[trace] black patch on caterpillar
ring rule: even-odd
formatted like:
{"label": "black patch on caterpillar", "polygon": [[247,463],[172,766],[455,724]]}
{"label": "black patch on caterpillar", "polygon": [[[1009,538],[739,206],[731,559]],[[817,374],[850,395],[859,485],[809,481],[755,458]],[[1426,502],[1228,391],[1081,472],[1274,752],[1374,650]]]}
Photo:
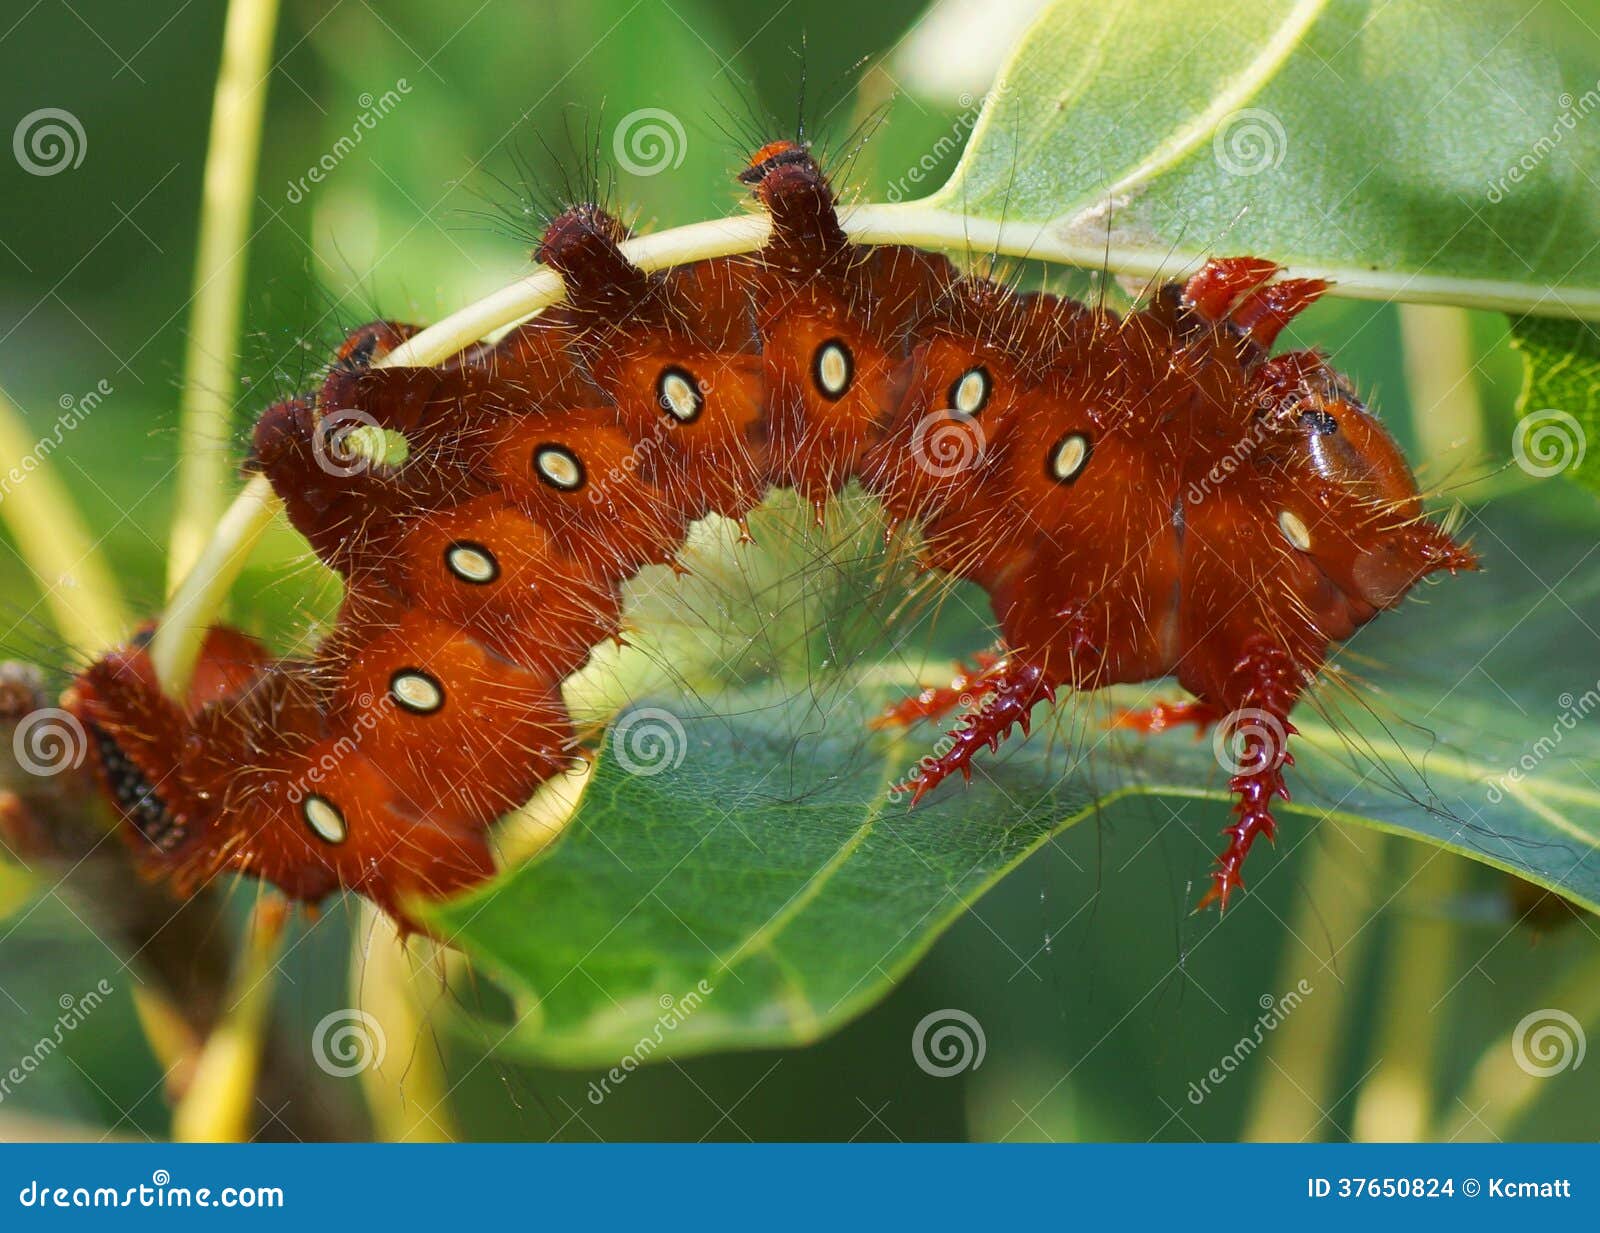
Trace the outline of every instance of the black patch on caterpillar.
{"label": "black patch on caterpillar", "polygon": [[114,802],[141,835],[163,852],[172,852],[187,836],[187,830],[168,807],[154,786],[108,733],[96,725],[88,724],[88,731],[95,742],[102,771],[110,794]]}

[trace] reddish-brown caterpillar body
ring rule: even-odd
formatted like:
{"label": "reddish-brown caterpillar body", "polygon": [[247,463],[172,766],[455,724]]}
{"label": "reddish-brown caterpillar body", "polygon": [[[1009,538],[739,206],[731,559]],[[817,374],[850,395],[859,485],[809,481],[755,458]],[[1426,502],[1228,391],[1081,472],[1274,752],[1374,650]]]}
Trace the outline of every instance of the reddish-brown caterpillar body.
{"label": "reddish-brown caterpillar body", "polygon": [[[1126,317],[1043,294],[1017,294],[913,248],[852,246],[838,222],[834,193],[805,148],[781,141],[762,149],[741,176],[773,218],[772,238],[760,252],[645,275],[622,255],[623,228],[594,205],[571,208],[550,224],[537,255],[564,279],[567,302],[437,368],[372,368],[412,330],[380,321],[351,335],[316,393],[269,409],[256,427],[254,457],[319,557],[343,575],[347,591],[336,629],[308,659],[273,660],[241,635],[215,630],[184,705],[162,699],[142,649],[118,651],[85,671],[68,699],[94,735],[101,777],[150,865],[188,886],[224,870],[256,875],[307,901],[350,887],[403,916],[406,896],[453,892],[489,875],[488,827],[572,758],[572,732],[559,687],[620,624],[620,585],[647,563],[673,561],[692,520],[714,513],[741,520],[772,486],[793,487],[819,508],[853,478],[883,500],[891,525],[920,524],[929,563],[988,591],[1004,643],[958,683],[892,708],[884,722],[907,723],[947,713],[964,693],[980,700],[912,786],[918,799],[1058,693],[1175,676],[1196,701],[1131,721],[1153,729],[1178,719],[1206,724],[1242,713],[1235,819],[1207,897],[1226,903],[1255,837],[1273,833],[1293,706],[1337,643],[1432,571],[1472,567],[1472,554],[1423,517],[1416,485],[1393,440],[1316,353],[1268,354],[1280,329],[1325,289],[1256,259],[1217,260]],[[395,464],[330,466],[352,424],[403,435],[409,454]],[[936,430],[973,444],[961,465],[928,464],[928,434]]]}

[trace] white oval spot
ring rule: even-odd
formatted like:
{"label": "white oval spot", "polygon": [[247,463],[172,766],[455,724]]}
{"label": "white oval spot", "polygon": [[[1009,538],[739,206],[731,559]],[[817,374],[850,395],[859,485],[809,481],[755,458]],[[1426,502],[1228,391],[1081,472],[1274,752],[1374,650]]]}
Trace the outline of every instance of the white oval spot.
{"label": "white oval spot", "polygon": [[991,379],[986,369],[980,366],[967,371],[952,386],[950,396],[952,409],[968,415],[974,415],[980,412],[986,405],[991,393]]}
{"label": "white oval spot", "polygon": [[340,810],[324,797],[314,794],[306,797],[302,806],[302,812],[305,822],[315,835],[327,843],[336,845],[345,842],[348,832],[345,820]]}
{"label": "white oval spot", "polygon": [[448,546],[445,556],[447,568],[459,579],[475,585],[484,585],[496,580],[499,575],[498,563],[492,552],[483,545],[468,541],[458,541]]}
{"label": "white oval spot", "polygon": [[1312,541],[1310,531],[1302,519],[1289,510],[1282,510],[1278,517],[1278,524],[1283,535],[1294,548],[1303,552],[1310,550]]}
{"label": "white oval spot", "polygon": [[1049,460],[1049,472],[1052,478],[1064,484],[1075,479],[1085,466],[1090,455],[1089,439],[1081,433],[1071,433],[1062,439],[1051,452]]}
{"label": "white oval spot", "polygon": [[840,398],[848,389],[853,379],[853,361],[849,350],[841,340],[833,339],[824,343],[818,348],[814,358],[813,373],[816,385],[823,394],[832,399]]}
{"label": "white oval spot", "polygon": [[396,703],[406,710],[418,714],[430,714],[440,709],[444,702],[444,691],[439,682],[429,674],[413,669],[407,669],[395,673],[390,679],[390,693]]}
{"label": "white oval spot", "polygon": [[585,480],[584,469],[577,456],[563,446],[543,445],[534,450],[534,465],[541,478],[550,485],[564,491],[573,491],[581,487]]}
{"label": "white oval spot", "polygon": [[703,396],[696,378],[684,369],[675,366],[663,369],[657,385],[658,401],[663,410],[680,422],[687,423],[692,422],[698,417],[703,406]]}

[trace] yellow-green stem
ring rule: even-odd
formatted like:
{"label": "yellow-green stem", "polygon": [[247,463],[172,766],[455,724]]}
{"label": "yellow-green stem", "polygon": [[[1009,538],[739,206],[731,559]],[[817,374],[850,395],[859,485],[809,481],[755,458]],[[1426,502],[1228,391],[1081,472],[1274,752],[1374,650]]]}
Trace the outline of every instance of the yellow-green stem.
{"label": "yellow-green stem", "polygon": [[160,681],[170,696],[179,697],[188,685],[203,638],[260,536],[270,524],[281,506],[265,477],[253,477],[222,516],[196,562],[175,591],[161,620],[149,650]]}
{"label": "yellow-green stem", "polygon": [[[361,1010],[368,1019],[369,1064],[361,1072],[361,1081],[373,1120],[375,1139],[388,1142],[445,1142],[456,1138],[448,1102],[448,1088],[424,1002],[427,981],[433,981],[436,996],[443,993],[443,968],[431,977],[427,966],[418,969],[390,919],[366,900],[361,902],[352,954],[350,987],[359,992]],[[419,937],[415,945],[430,949],[433,944]],[[442,952],[435,952],[441,964],[447,960]]]}
{"label": "yellow-green stem", "polygon": [[1460,890],[1465,861],[1409,838],[1393,836],[1386,841],[1402,860],[1402,877],[1397,899],[1404,905],[1383,960],[1373,1068],[1361,1088],[1353,1121],[1353,1139],[1371,1142],[1416,1142],[1424,1139],[1433,1116],[1437,1043],[1449,1017],[1440,1004],[1446,992],[1456,931],[1455,924],[1437,911]]}
{"label": "yellow-green stem", "polygon": [[180,415],[177,502],[168,561],[168,593],[172,592],[193,567],[223,510],[229,485],[235,364],[246,272],[246,255],[278,0],[230,0],[208,144]]}
{"label": "yellow-green stem", "polygon": [[249,1138],[257,1076],[274,986],[276,969],[286,931],[287,905],[274,894],[259,902],[229,987],[223,1016],[205,1042],[190,1083],[172,1118],[172,1138],[178,1142],[241,1142]]}
{"label": "yellow-green stem", "polygon": [[[1447,1141],[1499,1141],[1507,1138],[1538,1097],[1558,1083],[1580,1064],[1587,1045],[1585,1033],[1592,1034],[1600,1020],[1600,956],[1599,952],[1573,970],[1555,988],[1527,1007],[1526,1016],[1487,1048],[1476,1065],[1465,1088],[1442,1117],[1432,1138]],[[1554,1030],[1542,1045],[1536,1034],[1541,1024]],[[1552,1010],[1568,1018],[1564,1021],[1547,1013]],[[1569,1025],[1573,1020],[1580,1026],[1575,1033]]]}
{"label": "yellow-green stem", "polygon": [[13,405],[0,394],[0,459],[6,460],[7,472],[0,495],[0,514],[25,564],[38,582],[55,627],[70,646],[81,653],[94,653],[114,644],[128,634],[130,618],[115,579],[66,490],[48,464],[40,446]]}
{"label": "yellow-green stem", "polygon": [[1402,304],[1399,310],[1407,386],[1421,458],[1445,462],[1476,463],[1487,456],[1484,409],[1475,379],[1469,312],[1460,308],[1432,305]]}
{"label": "yellow-green stem", "polygon": [[[1281,996],[1306,979],[1314,991],[1267,1039],[1266,1047],[1256,1059],[1258,1077],[1243,1139],[1258,1142],[1293,1142],[1326,1138],[1335,1127],[1328,1118],[1340,1096],[1334,1087],[1341,1059],[1339,1045],[1349,1013],[1351,985],[1362,968],[1371,939],[1372,904],[1364,889],[1348,884],[1349,844],[1360,837],[1354,830],[1323,824],[1304,874],[1305,883],[1298,894],[1273,995]],[[1322,945],[1332,946],[1332,954],[1321,954]]]}

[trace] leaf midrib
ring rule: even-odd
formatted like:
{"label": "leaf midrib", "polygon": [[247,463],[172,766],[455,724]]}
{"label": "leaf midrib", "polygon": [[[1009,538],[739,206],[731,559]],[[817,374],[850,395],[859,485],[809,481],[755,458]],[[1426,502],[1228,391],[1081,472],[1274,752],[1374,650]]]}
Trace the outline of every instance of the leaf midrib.
{"label": "leaf midrib", "polygon": [[[789,967],[774,944],[795,917],[821,893],[860,847],[877,824],[887,803],[889,786],[897,763],[889,756],[890,751],[902,748],[903,741],[897,737],[887,742],[882,763],[883,772],[871,806],[862,822],[836,851],[778,911],[731,952],[713,958],[718,973],[734,970],[749,954],[765,953],[784,968]],[[797,983],[795,987],[810,1009],[809,997],[803,985]]]}

